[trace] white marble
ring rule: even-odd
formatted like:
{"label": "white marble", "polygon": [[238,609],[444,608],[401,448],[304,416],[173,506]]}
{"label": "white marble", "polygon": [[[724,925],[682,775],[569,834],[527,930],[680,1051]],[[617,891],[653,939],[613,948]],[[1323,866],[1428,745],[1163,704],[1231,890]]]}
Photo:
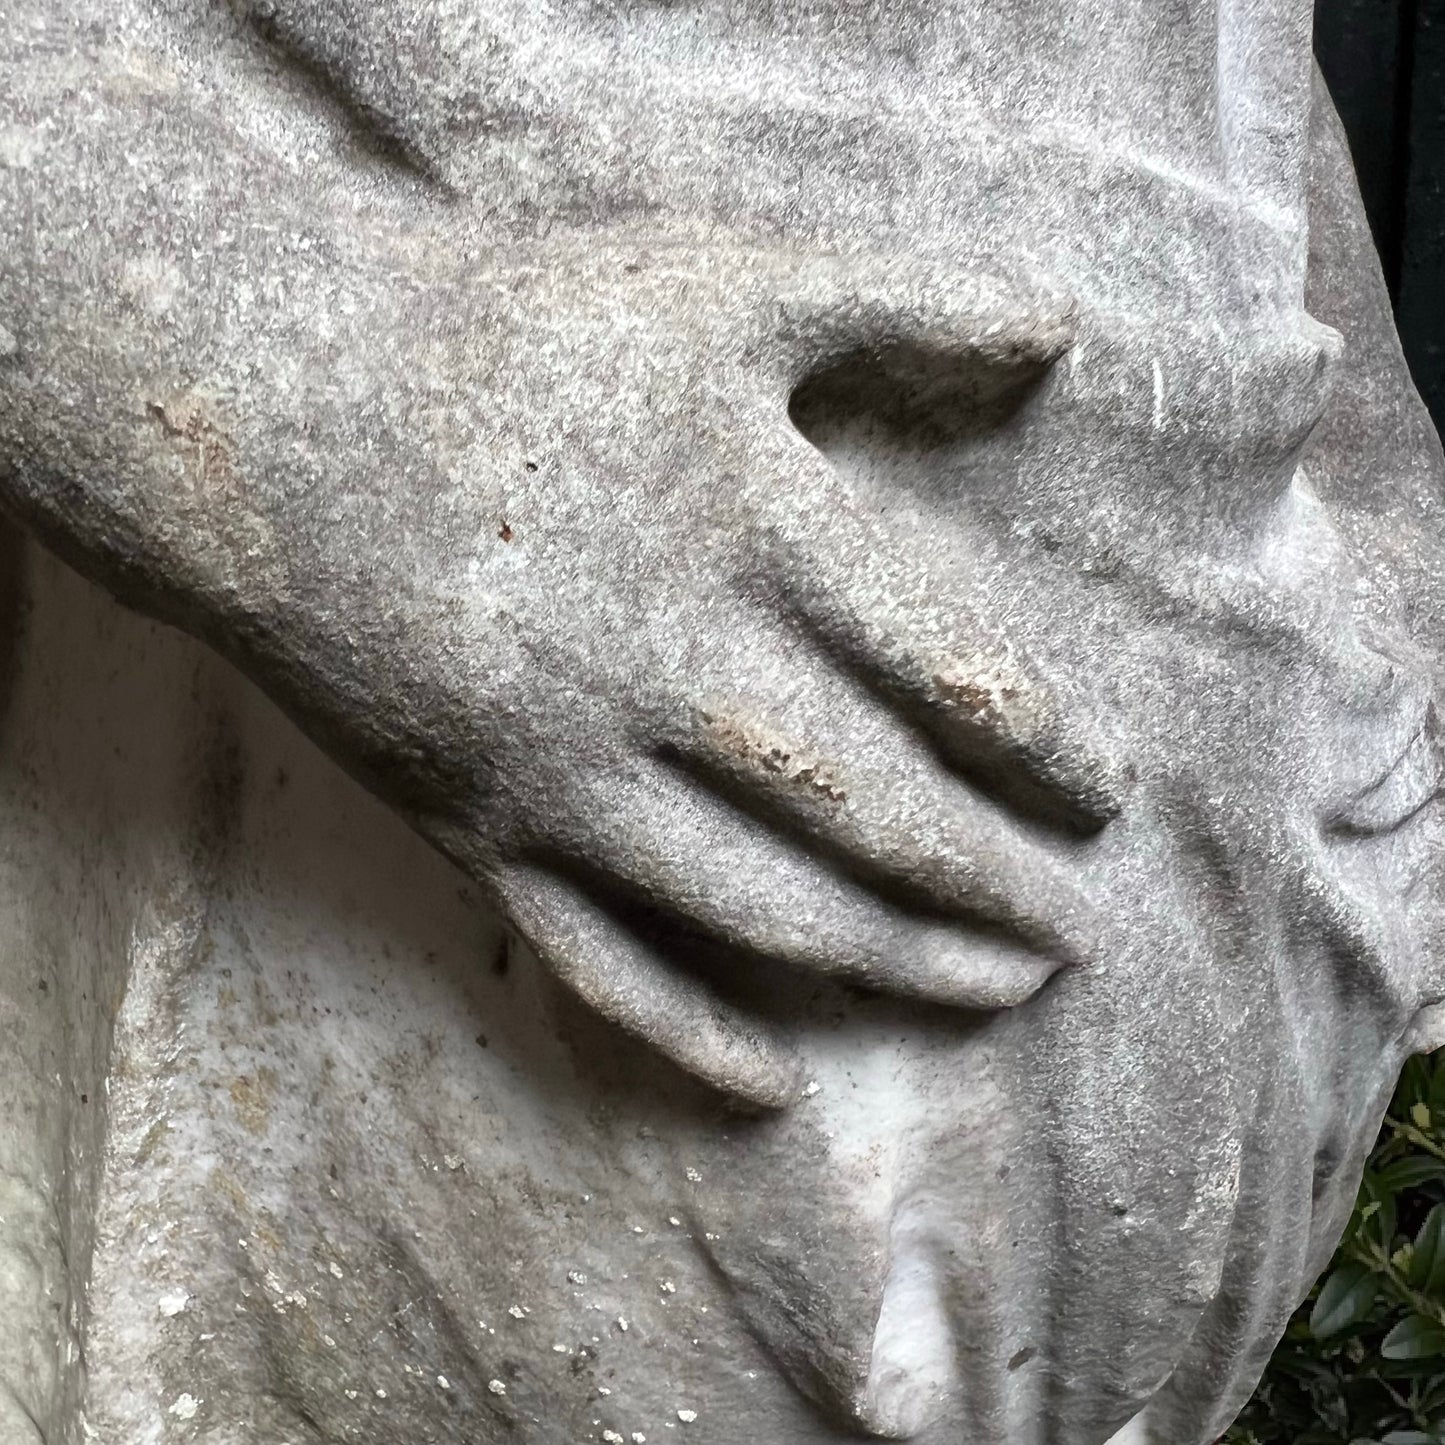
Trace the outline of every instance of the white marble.
{"label": "white marble", "polygon": [[1401,1059],[1441,1039],[1442,455],[1402,364],[1341,135],[1310,67],[1308,0],[819,0],[657,4],[526,0],[14,0],[0,15],[0,502],[27,531],[3,552],[0,686],[0,1421],[25,1445],[477,1441],[825,1445],[864,1435],[934,1445],[1211,1445],[1241,1403],[1334,1242]]}

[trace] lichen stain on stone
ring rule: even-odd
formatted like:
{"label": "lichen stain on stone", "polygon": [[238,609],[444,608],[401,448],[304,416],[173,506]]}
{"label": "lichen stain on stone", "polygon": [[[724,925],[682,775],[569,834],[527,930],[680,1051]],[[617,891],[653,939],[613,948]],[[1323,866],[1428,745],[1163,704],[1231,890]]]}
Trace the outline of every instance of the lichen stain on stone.
{"label": "lichen stain on stone", "polygon": [[240,1075],[230,1084],[229,1093],[239,1122],[252,1134],[259,1136],[265,1133],[268,1126],[271,1104],[276,1089],[277,1077],[273,1069],[263,1066],[252,1075]]}
{"label": "lichen stain on stone", "polygon": [[207,1181],[210,1190],[214,1195],[223,1196],[230,1201],[231,1205],[238,1211],[246,1211],[250,1209],[250,1200],[244,1188],[225,1169],[215,1168],[209,1175]]}
{"label": "lichen stain on stone", "polygon": [[154,1121],[148,1128],[135,1152],[132,1162],[133,1167],[139,1169],[152,1162],[161,1143],[169,1132],[168,1120],[162,1118]]}
{"label": "lichen stain on stone", "polygon": [[272,997],[261,979],[253,979],[252,996],[252,1005],[256,1022],[265,1028],[275,1028],[281,1021],[281,1015],[274,1006]]}
{"label": "lichen stain on stone", "polygon": [[254,1240],[260,1245],[274,1253],[279,1253],[283,1247],[283,1242],[279,1232],[263,1222],[254,1222],[251,1228],[251,1234]]}

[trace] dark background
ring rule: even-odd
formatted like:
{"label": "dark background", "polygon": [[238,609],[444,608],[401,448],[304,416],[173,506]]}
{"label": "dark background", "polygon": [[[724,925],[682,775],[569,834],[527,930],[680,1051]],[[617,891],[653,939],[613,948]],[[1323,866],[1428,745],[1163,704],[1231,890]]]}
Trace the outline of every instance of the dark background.
{"label": "dark background", "polygon": [[1445,432],[1445,0],[1316,0],[1316,53],[1348,132],[1363,194],[1394,303],[1405,352],[1418,385],[1439,427]]}

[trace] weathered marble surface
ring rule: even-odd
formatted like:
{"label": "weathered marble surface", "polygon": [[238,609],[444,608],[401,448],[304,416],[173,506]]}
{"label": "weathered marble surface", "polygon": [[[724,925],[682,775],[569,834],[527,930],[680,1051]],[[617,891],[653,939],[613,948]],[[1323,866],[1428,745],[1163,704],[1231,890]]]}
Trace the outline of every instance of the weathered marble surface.
{"label": "weathered marble surface", "polygon": [[223,653],[124,612],[18,537],[8,548],[7,709],[0,739],[0,1048],[0,1404],[8,1440],[204,1443],[651,1440],[825,1442],[870,1435],[1014,1445],[1205,1445],[1236,1409],[1335,1237],[1399,1061],[1443,1033],[1436,697],[1442,602],[1441,453],[1401,365],[1340,138],[1309,69],[1308,4],[1279,0],[658,5],[22,0],[0,19],[0,498],[81,574]]}

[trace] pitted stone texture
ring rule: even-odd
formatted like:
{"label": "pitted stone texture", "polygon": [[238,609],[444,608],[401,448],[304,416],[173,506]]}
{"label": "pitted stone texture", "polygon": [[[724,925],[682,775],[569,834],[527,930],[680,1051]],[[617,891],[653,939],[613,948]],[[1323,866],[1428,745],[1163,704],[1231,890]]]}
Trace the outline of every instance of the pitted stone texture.
{"label": "pitted stone texture", "polygon": [[208,1441],[689,1438],[705,1445],[875,1437],[1019,1445],[1213,1441],[1331,1247],[1400,1059],[1439,1037],[1440,452],[1401,366],[1339,134],[1309,71],[1309,5],[1291,0],[646,5],[299,0],[35,0],[0,21],[0,498],[43,542],[126,604],[208,642],[273,702],[180,636],[123,617],[47,561],[19,580],[5,777],[9,1040],[2,1404],[35,1438]]}

